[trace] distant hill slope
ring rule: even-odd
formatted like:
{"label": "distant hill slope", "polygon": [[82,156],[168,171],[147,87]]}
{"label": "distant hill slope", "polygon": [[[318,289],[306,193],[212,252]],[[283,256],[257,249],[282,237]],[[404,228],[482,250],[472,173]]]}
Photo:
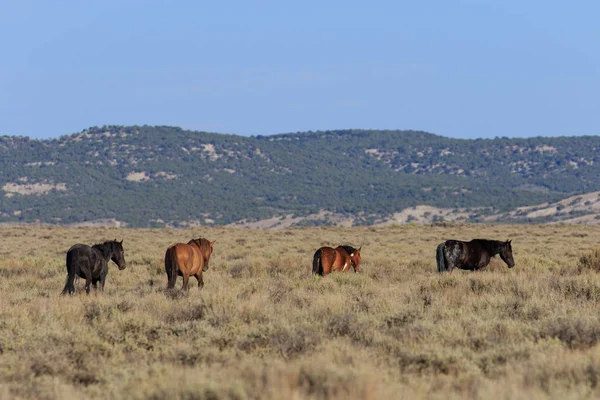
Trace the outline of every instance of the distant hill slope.
{"label": "distant hill slope", "polygon": [[470,221],[484,221],[486,216],[503,214],[521,207],[556,201],[577,194],[600,190],[600,136],[519,139],[457,140],[417,131],[387,131],[347,130],[248,137],[188,131],[173,127],[131,126],[104,126],[52,140],[34,140],[24,137],[0,136],[0,222],[42,222],[68,224],[112,220],[132,226],[177,226],[246,223],[268,219],[293,220],[294,224],[330,224],[350,220],[352,224],[370,224],[390,220],[407,208],[421,205],[452,210],[464,209]]}

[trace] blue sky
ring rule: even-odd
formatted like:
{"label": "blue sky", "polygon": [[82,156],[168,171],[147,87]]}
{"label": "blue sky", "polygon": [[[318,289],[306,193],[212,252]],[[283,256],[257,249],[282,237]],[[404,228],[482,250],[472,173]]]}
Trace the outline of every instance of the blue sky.
{"label": "blue sky", "polygon": [[251,135],[348,128],[422,130],[457,138],[550,136],[600,134],[600,2],[516,1],[299,1],[96,1],[66,0],[51,1],[0,1],[0,135],[22,135],[37,138],[57,137],[98,125],[172,125],[194,130]]}

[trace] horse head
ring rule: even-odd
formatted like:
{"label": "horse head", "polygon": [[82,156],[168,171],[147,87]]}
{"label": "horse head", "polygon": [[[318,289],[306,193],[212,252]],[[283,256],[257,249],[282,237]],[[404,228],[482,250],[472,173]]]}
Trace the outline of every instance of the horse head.
{"label": "horse head", "polygon": [[123,242],[123,240],[119,242],[115,239],[112,244],[112,253],[111,260],[118,266],[119,270],[124,270],[126,267],[126,263],[124,255]]}
{"label": "horse head", "polygon": [[361,259],[360,253],[361,247],[360,247],[354,251],[350,254],[351,262],[355,272],[358,272]]}
{"label": "horse head", "polygon": [[202,245],[201,246],[199,242],[199,247],[201,250],[204,260],[204,264],[202,270],[203,272],[208,270],[209,268],[209,263],[210,257],[213,251],[213,246],[216,241],[216,240],[211,242],[206,239],[199,239],[198,241],[202,243]]}
{"label": "horse head", "polygon": [[506,242],[503,242],[500,248],[499,254],[502,260],[506,263],[509,268],[513,268],[515,265],[512,252],[511,240],[507,240]]}

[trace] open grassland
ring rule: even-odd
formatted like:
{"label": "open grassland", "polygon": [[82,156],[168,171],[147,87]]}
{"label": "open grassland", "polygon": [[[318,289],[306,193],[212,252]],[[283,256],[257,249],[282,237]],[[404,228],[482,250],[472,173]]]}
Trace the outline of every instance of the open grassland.
{"label": "open grassland", "polygon": [[[179,230],[31,227],[0,228],[0,398],[216,399],[389,398],[600,398],[600,253],[600,226],[451,225],[446,227],[396,226],[381,228],[306,228],[265,231],[218,228]],[[123,238],[128,268],[121,272],[111,262],[104,294],[84,295],[80,279],[74,296],[60,297],[66,278],[65,251],[76,242],[89,244]],[[512,239],[516,267],[510,270],[496,258],[485,271],[437,274],[435,263],[435,245],[447,238],[467,240],[473,238]],[[202,291],[190,280],[190,293],[166,292],[163,253],[169,244],[201,236],[217,241]],[[334,273],[322,279],[311,276],[312,255],[319,246],[343,244],[362,246],[361,273]]]}

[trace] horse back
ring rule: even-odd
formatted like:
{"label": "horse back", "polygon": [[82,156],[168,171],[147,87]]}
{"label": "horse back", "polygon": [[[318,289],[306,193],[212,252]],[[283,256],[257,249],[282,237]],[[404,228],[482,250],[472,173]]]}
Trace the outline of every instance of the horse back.
{"label": "horse back", "polygon": [[67,254],[72,254],[72,255],[76,254],[81,255],[90,255],[93,251],[92,247],[89,246],[84,244],[76,244],[72,246],[71,246],[67,252]]}
{"label": "horse back", "polygon": [[445,253],[447,258],[453,263],[455,267],[462,269],[474,270],[484,267],[489,262],[490,256],[488,252],[481,242],[477,240],[472,240],[468,242],[455,240],[447,240],[445,243]]}
{"label": "horse back", "polygon": [[178,243],[171,246],[167,249],[166,259],[168,258],[173,261],[182,273],[186,273],[188,275],[195,275],[201,272],[204,265],[204,258],[201,251],[197,246],[182,243]]}
{"label": "horse back", "polygon": [[475,269],[483,268],[488,265],[491,259],[494,255],[494,251],[493,248],[490,248],[490,240],[479,239],[475,239],[469,242],[469,247],[472,261],[475,265]]}

